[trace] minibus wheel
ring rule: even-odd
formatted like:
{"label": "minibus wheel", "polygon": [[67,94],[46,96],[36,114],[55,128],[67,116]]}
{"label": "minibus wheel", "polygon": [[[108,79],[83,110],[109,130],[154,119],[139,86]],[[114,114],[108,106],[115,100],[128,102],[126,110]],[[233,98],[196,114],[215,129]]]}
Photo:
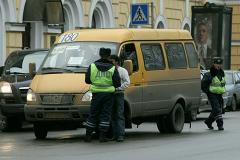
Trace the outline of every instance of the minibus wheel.
{"label": "minibus wheel", "polygon": [[168,118],[168,122],[171,134],[172,133],[180,133],[182,130],[184,125],[185,117],[183,108],[182,104],[178,103],[176,103]]}
{"label": "minibus wheel", "polygon": [[158,118],[156,122],[157,126],[158,129],[160,133],[169,133],[169,126],[167,122],[168,122],[166,117],[160,116],[162,117]]}
{"label": "minibus wheel", "polygon": [[47,135],[48,131],[46,127],[47,126],[43,126],[45,125],[39,123],[35,123],[34,126],[34,132],[36,139],[45,139]]}

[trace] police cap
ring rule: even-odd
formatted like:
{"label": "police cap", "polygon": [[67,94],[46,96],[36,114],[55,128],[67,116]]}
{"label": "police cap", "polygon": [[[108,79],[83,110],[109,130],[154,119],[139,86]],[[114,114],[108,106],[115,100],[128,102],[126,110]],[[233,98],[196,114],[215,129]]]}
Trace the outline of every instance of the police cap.
{"label": "police cap", "polygon": [[216,64],[222,64],[223,63],[223,59],[220,57],[214,57],[213,59],[213,63]]}
{"label": "police cap", "polygon": [[99,53],[99,54],[101,57],[104,56],[110,56],[111,54],[111,49],[109,48],[100,48]]}

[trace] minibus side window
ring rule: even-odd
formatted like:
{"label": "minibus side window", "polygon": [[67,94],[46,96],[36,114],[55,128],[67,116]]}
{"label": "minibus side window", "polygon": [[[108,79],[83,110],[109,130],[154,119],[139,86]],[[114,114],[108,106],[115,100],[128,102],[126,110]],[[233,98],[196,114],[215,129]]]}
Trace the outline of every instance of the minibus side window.
{"label": "minibus side window", "polygon": [[127,44],[122,47],[121,50],[120,57],[121,61],[121,65],[123,64],[124,60],[132,60],[133,66],[133,72],[139,71],[138,70],[138,63],[136,51],[135,47],[133,43],[129,44]]}
{"label": "minibus side window", "polygon": [[194,43],[185,43],[185,47],[188,59],[189,67],[192,68],[197,68],[198,66],[198,56],[193,44]]}
{"label": "minibus side window", "polygon": [[185,52],[182,44],[180,43],[165,43],[165,50],[167,55],[169,67],[171,69],[180,69],[187,68],[186,58],[185,56]]}
{"label": "minibus side window", "polygon": [[165,69],[165,65],[163,56],[162,49],[160,45],[161,44],[141,44],[141,48],[143,56],[145,68],[147,70],[158,70]]}

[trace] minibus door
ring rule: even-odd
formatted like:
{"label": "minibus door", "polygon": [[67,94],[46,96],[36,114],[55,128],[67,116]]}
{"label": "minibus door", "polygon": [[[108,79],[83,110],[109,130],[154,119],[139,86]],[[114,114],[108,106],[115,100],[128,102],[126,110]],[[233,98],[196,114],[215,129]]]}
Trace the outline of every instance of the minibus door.
{"label": "minibus door", "polygon": [[142,70],[140,66],[139,57],[137,54],[134,43],[124,43],[120,48],[120,59],[123,64],[124,60],[131,60],[133,65],[133,71],[131,75],[130,76],[130,82],[131,82],[129,87],[125,92],[125,98],[129,103],[131,107],[131,113],[133,117],[138,116],[140,116],[142,113]]}
{"label": "minibus door", "polygon": [[167,79],[165,61],[164,57],[160,43],[152,42],[145,42],[140,44],[143,61],[143,108],[144,114],[145,116],[162,113],[167,110],[166,109],[168,104],[169,94],[166,94],[169,88],[167,84],[166,77]]}

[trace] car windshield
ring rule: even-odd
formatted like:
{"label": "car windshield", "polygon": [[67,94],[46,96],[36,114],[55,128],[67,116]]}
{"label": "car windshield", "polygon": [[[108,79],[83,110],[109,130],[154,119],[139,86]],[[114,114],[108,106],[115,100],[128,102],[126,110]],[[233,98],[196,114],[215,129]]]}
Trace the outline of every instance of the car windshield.
{"label": "car windshield", "polygon": [[88,66],[92,63],[100,58],[99,53],[99,49],[103,47],[106,48],[110,48],[111,50],[111,54],[117,54],[117,51],[119,44],[115,43],[105,42],[74,42],[72,43],[65,43],[56,45],[50,52],[48,56],[43,63],[42,67],[41,68],[41,72],[46,72],[48,73],[53,72],[57,72],[74,71],[84,69],[85,71]]}
{"label": "car windshield", "polygon": [[23,54],[19,56],[20,55],[15,55],[11,57],[8,58],[5,64],[5,74],[28,74],[29,72],[29,63],[35,63],[36,65],[36,70],[38,70],[43,61],[46,56],[48,52],[46,51],[39,51],[29,54]]}
{"label": "car windshield", "polygon": [[226,73],[225,71],[226,80],[226,84],[233,84],[233,78],[232,73]]}

